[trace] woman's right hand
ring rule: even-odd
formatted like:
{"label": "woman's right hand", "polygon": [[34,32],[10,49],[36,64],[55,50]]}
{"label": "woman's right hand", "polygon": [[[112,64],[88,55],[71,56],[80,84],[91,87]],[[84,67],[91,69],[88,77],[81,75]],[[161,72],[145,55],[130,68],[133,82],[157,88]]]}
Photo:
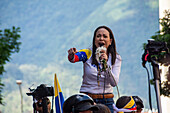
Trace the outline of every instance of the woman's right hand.
{"label": "woman's right hand", "polygon": [[74,57],[75,53],[77,53],[78,52],[76,48],[70,48],[68,51],[68,57],[71,61]]}

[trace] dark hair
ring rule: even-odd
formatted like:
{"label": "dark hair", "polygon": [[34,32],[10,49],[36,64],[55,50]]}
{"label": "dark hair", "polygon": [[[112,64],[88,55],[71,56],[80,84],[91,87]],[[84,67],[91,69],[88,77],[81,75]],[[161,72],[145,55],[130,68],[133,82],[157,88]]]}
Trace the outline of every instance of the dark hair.
{"label": "dark hair", "polygon": [[105,105],[103,104],[98,104],[94,105],[99,108],[98,109],[97,111],[93,111],[93,113],[111,113],[110,109]]}
{"label": "dark hair", "polygon": [[116,102],[116,107],[118,108],[122,108],[132,99],[128,96],[123,96],[119,98]]}
{"label": "dark hair", "polygon": [[106,26],[99,26],[94,32],[93,40],[92,51],[92,64],[94,64],[98,66],[98,61],[97,63],[95,52],[97,47],[96,47],[95,43],[95,39],[97,31],[102,28],[106,29],[109,33],[110,39],[112,39],[112,42],[110,46],[109,44],[109,47],[107,49],[108,55],[110,53],[112,58],[111,61],[112,65],[115,63],[117,51],[116,50],[116,46],[114,36],[111,29]]}
{"label": "dark hair", "polygon": [[134,100],[137,106],[137,108],[138,110],[145,107],[144,106],[142,99],[137,96],[132,96],[132,97]]}

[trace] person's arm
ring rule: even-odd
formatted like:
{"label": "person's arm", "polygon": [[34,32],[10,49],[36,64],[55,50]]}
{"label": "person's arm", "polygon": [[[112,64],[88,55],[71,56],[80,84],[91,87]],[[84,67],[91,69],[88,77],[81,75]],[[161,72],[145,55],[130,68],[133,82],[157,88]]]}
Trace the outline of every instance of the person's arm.
{"label": "person's arm", "polygon": [[118,60],[117,58],[115,64],[111,67],[109,66],[106,71],[106,72],[109,77],[110,83],[112,86],[116,86],[118,84],[120,71],[121,69],[121,57],[119,56]]}
{"label": "person's arm", "polygon": [[76,50],[76,48],[72,48],[68,50],[68,60],[73,63],[81,61],[86,62],[90,57],[92,53],[90,49],[83,49],[79,51]]}

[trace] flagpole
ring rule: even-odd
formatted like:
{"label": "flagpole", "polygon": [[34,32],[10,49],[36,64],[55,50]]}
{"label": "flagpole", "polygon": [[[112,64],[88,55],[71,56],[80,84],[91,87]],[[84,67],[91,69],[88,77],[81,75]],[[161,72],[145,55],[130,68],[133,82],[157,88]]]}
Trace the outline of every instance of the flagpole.
{"label": "flagpole", "polygon": [[56,86],[57,90],[58,98],[59,101],[60,113],[62,113],[62,111],[60,99],[59,90],[58,85],[58,81],[56,73],[55,74],[56,85],[57,87]]}

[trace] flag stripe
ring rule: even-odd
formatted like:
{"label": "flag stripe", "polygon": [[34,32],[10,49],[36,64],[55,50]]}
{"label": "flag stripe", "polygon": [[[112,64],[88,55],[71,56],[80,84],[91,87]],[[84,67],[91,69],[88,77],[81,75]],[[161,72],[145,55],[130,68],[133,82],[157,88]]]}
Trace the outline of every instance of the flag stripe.
{"label": "flag stripe", "polygon": [[64,99],[59,83],[56,75],[55,73],[54,81],[55,95],[55,101],[56,113],[63,113],[62,109],[64,101]]}
{"label": "flag stripe", "polygon": [[[55,97],[58,96],[58,92],[62,92],[57,78],[55,73],[54,85],[55,89]],[[58,88],[58,89],[57,90],[57,88]]]}
{"label": "flag stripe", "polygon": [[[56,109],[56,113],[64,113],[62,112],[62,108],[64,101],[64,99],[62,93],[61,92],[59,93],[60,101],[57,95],[57,97],[55,97],[55,103]],[[61,108],[59,107],[61,104]],[[60,105],[59,103],[60,102]],[[61,110],[60,111],[60,109],[61,109]]]}

